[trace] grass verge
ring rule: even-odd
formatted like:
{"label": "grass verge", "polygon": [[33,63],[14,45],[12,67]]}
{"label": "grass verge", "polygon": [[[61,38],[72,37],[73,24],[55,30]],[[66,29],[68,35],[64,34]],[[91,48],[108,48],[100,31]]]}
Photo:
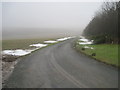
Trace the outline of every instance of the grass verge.
{"label": "grass verge", "polygon": [[[41,43],[43,44],[45,40],[56,40],[56,38],[52,39],[54,38],[50,39],[26,39],[12,40],[3,40],[3,46],[2,44],[3,48],[2,50],[11,49],[30,49],[33,47],[29,47],[30,44]],[[16,57],[12,55],[3,55],[3,58],[5,56],[5,59],[2,58],[3,62],[5,60],[9,62],[15,61],[16,58],[15,58]],[[34,52],[38,51],[39,50],[47,47],[58,43],[61,42],[60,40],[59,42],[53,43],[49,43],[47,46],[43,47],[31,52],[31,53],[21,56],[18,56],[17,58],[21,58],[22,56],[22,58],[27,56]],[[12,60],[11,58],[12,56]]]}
{"label": "grass verge", "polygon": [[29,45],[36,43],[43,43],[43,41],[48,40],[56,40],[52,38],[47,39],[49,38],[44,38],[40,39],[38,38],[36,39],[23,39],[9,40],[2,40],[2,50],[16,49],[26,49],[30,48]]}
{"label": "grass verge", "polygon": [[[97,60],[105,63],[113,66],[120,67],[120,63],[119,65],[118,61],[119,63],[118,59],[119,61],[118,56],[118,46],[120,46],[120,45],[114,44],[104,44],[90,45],[80,45],[78,40],[75,44],[75,46],[76,50],[77,50],[93,58]],[[85,50],[82,50],[82,48],[86,47],[84,46],[92,47],[95,49],[85,48]],[[97,54],[94,56],[92,56],[93,53]]]}

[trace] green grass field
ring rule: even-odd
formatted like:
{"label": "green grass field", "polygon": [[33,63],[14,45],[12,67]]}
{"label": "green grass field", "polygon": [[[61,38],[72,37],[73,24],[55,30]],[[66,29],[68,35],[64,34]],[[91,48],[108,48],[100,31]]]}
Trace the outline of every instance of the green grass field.
{"label": "green grass field", "polygon": [[43,39],[36,38],[38,39],[23,39],[9,40],[2,40],[2,50],[13,49],[28,49],[29,47],[29,45],[37,43],[43,43],[43,41],[48,40],[54,40],[54,38],[48,38],[50,39],[46,38],[41,38]]}
{"label": "green grass field", "polygon": [[[97,59],[98,60],[99,60],[108,64],[115,65],[116,66],[120,66],[120,65],[118,65],[118,45],[116,44],[105,44],[91,45],[79,45],[77,42],[76,44],[76,49],[92,57]],[[86,46],[93,47],[94,49],[85,48],[85,50],[82,50],[82,46],[83,47]],[[91,56],[92,53],[96,53],[96,56]]]}

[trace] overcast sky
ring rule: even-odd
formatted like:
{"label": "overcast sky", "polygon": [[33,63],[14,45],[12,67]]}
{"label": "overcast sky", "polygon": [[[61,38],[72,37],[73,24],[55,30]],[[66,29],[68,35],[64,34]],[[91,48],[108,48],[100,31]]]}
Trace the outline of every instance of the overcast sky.
{"label": "overcast sky", "polygon": [[67,35],[79,35],[87,25],[90,21],[94,15],[97,10],[99,10],[100,6],[101,6],[102,2],[15,2],[17,3],[11,2],[4,2],[2,5],[2,15],[3,33],[3,39],[18,38],[43,37],[47,37]]}

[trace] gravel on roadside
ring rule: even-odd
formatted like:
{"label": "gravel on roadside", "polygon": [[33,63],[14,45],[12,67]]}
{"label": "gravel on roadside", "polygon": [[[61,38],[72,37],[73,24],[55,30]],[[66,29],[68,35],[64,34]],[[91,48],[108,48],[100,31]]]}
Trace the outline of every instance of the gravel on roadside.
{"label": "gravel on roadside", "polygon": [[4,86],[5,81],[6,81],[12,72],[14,68],[18,61],[17,58],[18,60],[18,56],[8,55],[2,55],[2,60],[1,58],[2,62],[2,85]]}

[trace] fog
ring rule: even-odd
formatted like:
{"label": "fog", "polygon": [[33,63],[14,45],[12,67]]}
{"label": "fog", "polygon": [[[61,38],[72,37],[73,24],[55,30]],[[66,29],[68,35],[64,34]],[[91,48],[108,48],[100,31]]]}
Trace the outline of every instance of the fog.
{"label": "fog", "polygon": [[29,38],[43,38],[60,37],[64,36],[81,35],[82,32],[87,25],[90,21],[94,15],[95,13],[99,8],[101,4],[101,2],[15,2],[3,2],[2,5],[2,31],[3,39],[10,39]]}

